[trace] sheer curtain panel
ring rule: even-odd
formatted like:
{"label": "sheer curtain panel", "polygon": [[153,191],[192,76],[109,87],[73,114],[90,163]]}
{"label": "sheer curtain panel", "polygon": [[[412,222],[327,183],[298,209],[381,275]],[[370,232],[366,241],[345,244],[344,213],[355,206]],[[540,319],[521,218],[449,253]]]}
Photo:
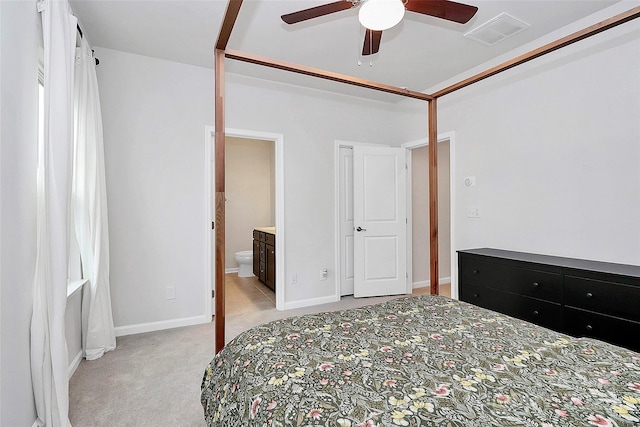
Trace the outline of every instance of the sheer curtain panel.
{"label": "sheer curtain panel", "polygon": [[67,299],[69,218],[71,187],[73,132],[73,93],[76,27],[77,23],[66,0],[43,0],[38,3],[38,9],[41,13],[44,43],[44,138],[39,150],[38,167],[37,255],[34,278],[33,309],[31,328],[31,365],[33,386],[39,425],[49,427],[70,426],[68,415],[68,359],[65,335],[65,312]]}
{"label": "sheer curtain panel", "polygon": [[104,159],[103,136],[100,103],[94,57],[87,41],[83,38],[76,54],[74,113],[75,131],[74,152],[73,201],[75,229],[81,254],[83,278],[90,280],[83,290],[82,320],[83,351],[86,359],[91,360],[99,358],[107,351],[115,349],[116,343],[112,314],[109,283],[109,251],[106,188]]}

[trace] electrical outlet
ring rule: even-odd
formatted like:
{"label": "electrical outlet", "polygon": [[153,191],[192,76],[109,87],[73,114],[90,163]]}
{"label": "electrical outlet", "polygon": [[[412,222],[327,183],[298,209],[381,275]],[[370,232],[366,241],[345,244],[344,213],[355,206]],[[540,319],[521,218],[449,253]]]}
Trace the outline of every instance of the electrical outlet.
{"label": "electrical outlet", "polygon": [[166,288],[166,299],[168,300],[175,299],[176,297],[175,286],[169,286],[167,287]]}
{"label": "electrical outlet", "polygon": [[328,276],[328,269],[323,269],[321,272],[321,279],[322,281],[327,280]]}

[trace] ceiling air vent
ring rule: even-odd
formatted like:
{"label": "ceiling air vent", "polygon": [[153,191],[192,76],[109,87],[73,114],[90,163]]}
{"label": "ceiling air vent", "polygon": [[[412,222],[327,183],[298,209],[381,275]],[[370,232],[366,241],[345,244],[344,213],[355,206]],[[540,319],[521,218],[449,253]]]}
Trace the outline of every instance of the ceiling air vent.
{"label": "ceiling air vent", "polygon": [[530,27],[530,25],[506,13],[502,13],[481,25],[465,33],[464,36],[490,46]]}

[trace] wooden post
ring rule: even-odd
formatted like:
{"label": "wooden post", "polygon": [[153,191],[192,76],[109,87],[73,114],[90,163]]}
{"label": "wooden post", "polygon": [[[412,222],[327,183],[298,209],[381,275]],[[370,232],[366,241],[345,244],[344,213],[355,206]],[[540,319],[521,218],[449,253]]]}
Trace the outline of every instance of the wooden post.
{"label": "wooden post", "polygon": [[225,342],[225,128],[224,76],[224,50],[215,49],[215,97],[215,173],[215,264],[215,350],[217,354],[224,346]]}
{"label": "wooden post", "polygon": [[439,295],[439,289],[438,239],[438,199],[437,146],[437,99],[429,100],[428,115],[429,129],[428,133],[429,182],[429,202],[430,246],[430,291],[431,295]]}
{"label": "wooden post", "polygon": [[242,5],[242,0],[229,0],[214,51],[214,78],[215,86],[214,90],[215,112],[215,169],[214,173],[215,179],[215,308],[215,349],[216,353],[222,350],[225,344],[225,98],[224,94],[225,77],[224,64],[226,48]]}

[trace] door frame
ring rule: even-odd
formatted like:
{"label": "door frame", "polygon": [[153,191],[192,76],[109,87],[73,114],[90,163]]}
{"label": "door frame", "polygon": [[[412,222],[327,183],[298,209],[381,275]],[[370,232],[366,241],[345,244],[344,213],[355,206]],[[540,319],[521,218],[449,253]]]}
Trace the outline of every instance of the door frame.
{"label": "door frame", "polygon": [[[455,133],[455,131],[438,134],[437,143],[449,141],[450,147],[450,171],[449,175],[450,183],[450,231],[451,263],[450,267],[451,287],[451,297],[458,300],[457,259],[455,245],[455,214],[456,210],[455,197]],[[423,138],[402,144],[401,146],[407,148],[408,181],[407,184],[407,209],[408,227],[407,231],[408,271],[411,287],[413,287],[412,264],[413,259],[412,254],[412,206],[411,157],[411,150],[428,145],[428,138]]]}
{"label": "door frame", "polygon": [[[276,200],[275,211],[276,243],[276,310],[284,310],[286,298],[285,262],[285,251],[284,202],[285,198],[284,177],[284,135],[282,134],[250,130],[230,128],[225,128],[225,136],[268,141],[273,141],[275,145],[275,196]],[[214,222],[215,204],[214,192],[215,186],[215,170],[214,166],[215,158],[215,126],[205,126],[205,211],[209,222]],[[213,300],[210,298],[215,287],[215,232],[208,225],[205,252],[207,262],[205,262],[205,281],[204,286],[205,314],[209,320],[214,313],[211,301],[215,302],[215,295]]]}

